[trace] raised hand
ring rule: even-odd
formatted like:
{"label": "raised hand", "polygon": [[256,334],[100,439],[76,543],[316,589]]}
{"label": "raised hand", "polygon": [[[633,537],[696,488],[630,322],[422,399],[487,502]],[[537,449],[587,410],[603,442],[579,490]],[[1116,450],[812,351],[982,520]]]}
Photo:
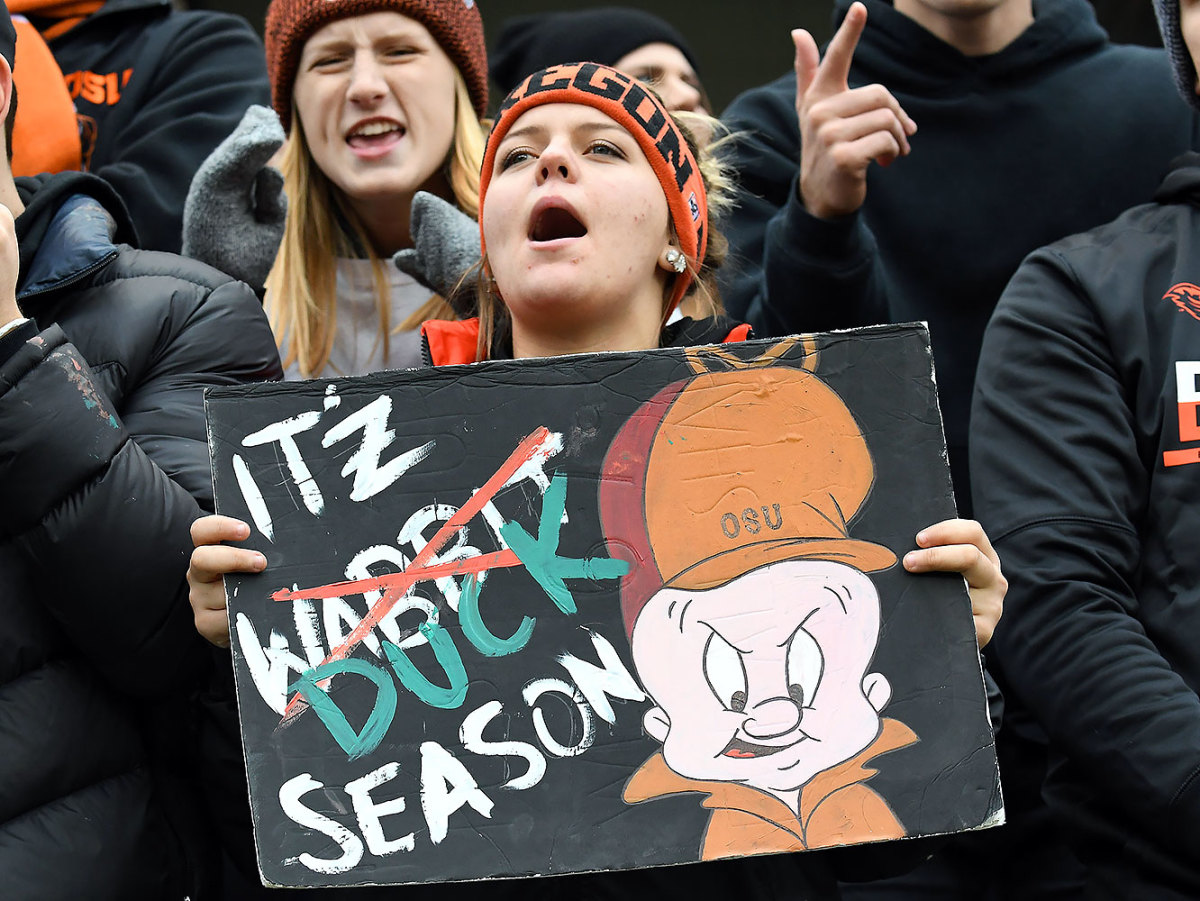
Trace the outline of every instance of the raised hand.
{"label": "raised hand", "polygon": [[284,142],[285,136],[277,115],[267,107],[251,106],[233,133],[218,146],[199,168],[193,179],[185,204],[182,254],[205,262],[247,283],[260,292],[276,256],[283,234],[287,208],[281,172],[267,164]]}
{"label": "raised hand", "polygon": [[858,211],[865,199],[867,170],[873,160],[884,166],[910,152],[909,138],[918,128],[891,93],[879,83],[850,90],[848,80],[853,55],[867,20],[867,9],[862,3],[853,3],[822,58],[813,37],[804,29],[793,31],[797,85],[796,108],[800,125],[802,146],[799,191],[807,211],[824,220]]}
{"label": "raised hand", "polygon": [[464,317],[475,315],[473,292],[455,290],[461,279],[481,258],[481,241],[478,223],[449,202],[427,192],[417,192],[412,202],[410,230],[414,247],[398,251],[393,257],[394,264],[401,270],[436,292],[453,305],[457,314]]}

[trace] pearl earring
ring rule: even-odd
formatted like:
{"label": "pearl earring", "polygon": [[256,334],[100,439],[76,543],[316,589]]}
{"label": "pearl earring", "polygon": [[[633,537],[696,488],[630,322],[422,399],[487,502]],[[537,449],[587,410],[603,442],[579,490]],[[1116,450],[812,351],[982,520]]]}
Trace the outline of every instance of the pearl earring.
{"label": "pearl earring", "polygon": [[685,255],[678,249],[672,248],[667,251],[665,256],[666,262],[678,273],[682,274],[685,270],[687,266],[687,260]]}

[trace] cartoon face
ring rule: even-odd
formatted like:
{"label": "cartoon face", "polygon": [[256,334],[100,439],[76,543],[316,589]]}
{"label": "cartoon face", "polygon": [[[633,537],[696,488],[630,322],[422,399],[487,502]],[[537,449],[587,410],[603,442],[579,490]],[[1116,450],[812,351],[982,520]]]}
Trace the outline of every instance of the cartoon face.
{"label": "cartoon face", "polygon": [[648,734],[661,741],[668,767],[691,779],[737,782],[779,795],[797,791],[818,773],[851,758],[870,745],[881,729],[878,712],[890,698],[890,687],[883,675],[867,672],[877,641],[880,615],[878,593],[867,575],[844,564],[790,559],[754,570],[717,588],[701,591],[662,589],[641,610],[632,634],[633,659],[645,687],[659,705],[647,712],[644,723]]}

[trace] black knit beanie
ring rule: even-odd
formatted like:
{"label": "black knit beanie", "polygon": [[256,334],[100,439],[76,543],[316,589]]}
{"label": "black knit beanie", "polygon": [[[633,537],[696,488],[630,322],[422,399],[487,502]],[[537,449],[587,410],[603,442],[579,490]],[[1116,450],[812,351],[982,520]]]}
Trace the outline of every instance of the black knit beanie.
{"label": "black knit beanie", "polygon": [[1171,63],[1177,86],[1184,97],[1193,107],[1200,109],[1200,97],[1196,92],[1197,72],[1181,32],[1179,0],[1154,0],[1154,8],[1158,21],[1163,42]]}
{"label": "black knit beanie", "polygon": [[667,43],[679,49],[693,67],[697,68],[693,53],[681,34],[667,22],[647,12],[623,7],[604,7],[579,11],[538,14],[510,18],[504,24],[489,56],[491,77],[505,95],[532,73],[555,64],[587,60],[611,66],[630,52],[650,43]]}

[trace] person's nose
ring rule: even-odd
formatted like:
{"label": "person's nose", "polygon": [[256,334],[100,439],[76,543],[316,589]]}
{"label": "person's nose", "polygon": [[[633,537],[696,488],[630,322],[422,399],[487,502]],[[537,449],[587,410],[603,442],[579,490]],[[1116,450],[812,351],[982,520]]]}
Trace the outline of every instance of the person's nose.
{"label": "person's nose", "polygon": [[751,738],[762,740],[777,738],[794,730],[801,722],[802,712],[793,699],[786,696],[764,699],[748,710],[749,715],[741,728]]}
{"label": "person's nose", "polygon": [[681,78],[673,77],[660,85],[664,102],[672,111],[699,112],[703,111],[701,92],[693,85]]}
{"label": "person's nose", "polygon": [[576,177],[576,164],[570,151],[560,143],[556,141],[548,144],[539,156],[537,172],[537,183],[541,185],[552,178],[560,178],[566,181],[574,181]]}
{"label": "person's nose", "polygon": [[347,96],[350,101],[361,106],[371,106],[378,103],[387,94],[388,86],[381,66],[372,54],[356,54],[351,71],[351,81]]}

